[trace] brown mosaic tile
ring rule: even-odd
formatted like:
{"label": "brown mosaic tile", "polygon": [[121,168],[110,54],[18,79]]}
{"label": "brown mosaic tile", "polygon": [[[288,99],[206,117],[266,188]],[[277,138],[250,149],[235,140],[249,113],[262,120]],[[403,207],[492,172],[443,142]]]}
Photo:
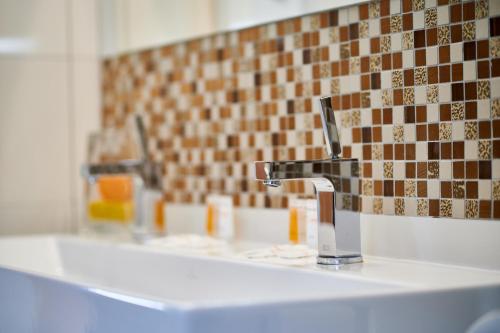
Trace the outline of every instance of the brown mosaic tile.
{"label": "brown mosaic tile", "polygon": [[[251,178],[251,165],[254,160],[274,159],[324,158],[325,154],[320,136],[321,121],[315,110],[314,100],[322,95],[331,94],[343,139],[343,156],[361,158],[362,165],[363,210],[369,213],[477,218],[500,218],[499,182],[495,168],[500,155],[500,105],[495,78],[500,76],[500,16],[490,16],[487,0],[466,1],[450,0],[401,0],[400,9],[393,7],[397,3],[384,0],[356,5],[359,11],[334,10],[233,32],[200,38],[191,41],[106,59],[103,63],[103,123],[105,127],[121,127],[134,112],[141,112],[151,127],[152,140],[159,143],[149,153],[164,161],[166,189],[168,202],[201,203],[209,191],[228,192],[239,206],[286,207],[289,195],[313,196],[312,187],[301,182],[286,184],[283,194],[275,195]],[[343,197],[342,206],[353,207],[351,198]],[[224,180],[217,176],[219,168],[225,172]],[[491,195],[485,194],[484,185],[491,186]],[[202,185],[188,186],[192,178]],[[449,13],[449,23],[441,15]]]}

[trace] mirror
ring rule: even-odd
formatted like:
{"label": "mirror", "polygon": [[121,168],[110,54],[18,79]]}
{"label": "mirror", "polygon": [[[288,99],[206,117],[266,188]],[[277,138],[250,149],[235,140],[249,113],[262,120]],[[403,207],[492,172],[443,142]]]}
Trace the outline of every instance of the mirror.
{"label": "mirror", "polygon": [[109,56],[171,43],[223,31],[235,30],[268,22],[278,21],[287,18],[362,2],[364,0],[104,0],[99,1],[100,45],[101,55]]}

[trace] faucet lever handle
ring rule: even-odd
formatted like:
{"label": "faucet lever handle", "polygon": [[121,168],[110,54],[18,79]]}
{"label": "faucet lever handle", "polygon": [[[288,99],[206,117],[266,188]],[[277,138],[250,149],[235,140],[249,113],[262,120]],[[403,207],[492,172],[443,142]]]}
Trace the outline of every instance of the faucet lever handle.
{"label": "faucet lever handle", "polygon": [[320,97],[321,112],[321,116],[323,131],[324,136],[326,145],[327,153],[331,159],[338,158],[341,152],[341,148],[338,131],[335,120],[334,113],[330,96]]}

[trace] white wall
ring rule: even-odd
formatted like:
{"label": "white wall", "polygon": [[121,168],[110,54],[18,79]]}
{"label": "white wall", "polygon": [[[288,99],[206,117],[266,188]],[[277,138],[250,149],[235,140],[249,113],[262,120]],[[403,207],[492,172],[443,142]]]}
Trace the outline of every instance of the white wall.
{"label": "white wall", "polygon": [[99,125],[99,60],[97,56],[97,15],[96,0],[0,0],[0,234],[68,231],[75,227],[79,215],[77,203],[81,202],[81,182],[78,170],[85,157],[85,139],[89,130],[97,129]]}
{"label": "white wall", "polygon": [[107,56],[155,46],[162,45],[219,31],[233,30],[314,12],[361,2],[365,0],[217,0],[99,0],[99,20],[101,25],[100,46],[103,55]]}

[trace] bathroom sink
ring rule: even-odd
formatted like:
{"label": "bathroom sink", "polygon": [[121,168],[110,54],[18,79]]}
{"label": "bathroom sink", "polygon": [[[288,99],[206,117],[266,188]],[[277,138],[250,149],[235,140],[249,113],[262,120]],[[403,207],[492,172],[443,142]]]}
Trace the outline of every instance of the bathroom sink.
{"label": "bathroom sink", "polygon": [[366,258],[365,263],[344,266],[338,269],[323,269],[313,264],[302,267],[287,267],[252,262],[236,256],[227,255],[220,257],[175,253],[152,247],[67,236],[30,236],[0,238],[0,332],[66,332],[70,331],[93,332],[237,332],[384,332],[399,331],[454,332],[463,331],[476,319],[491,309],[500,308],[500,272],[372,258]]}

